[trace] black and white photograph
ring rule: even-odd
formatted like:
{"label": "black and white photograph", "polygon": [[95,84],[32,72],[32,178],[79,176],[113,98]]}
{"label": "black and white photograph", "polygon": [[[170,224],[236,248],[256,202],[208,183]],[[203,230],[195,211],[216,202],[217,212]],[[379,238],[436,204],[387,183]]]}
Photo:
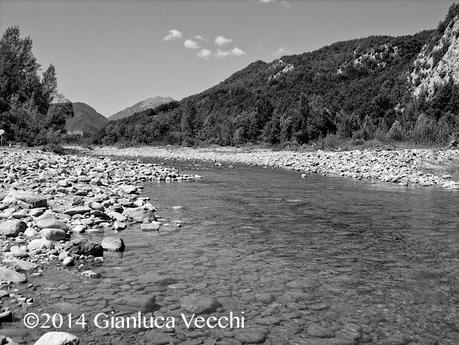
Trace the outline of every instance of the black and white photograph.
{"label": "black and white photograph", "polygon": [[445,0],[0,0],[0,345],[459,345],[459,2]]}

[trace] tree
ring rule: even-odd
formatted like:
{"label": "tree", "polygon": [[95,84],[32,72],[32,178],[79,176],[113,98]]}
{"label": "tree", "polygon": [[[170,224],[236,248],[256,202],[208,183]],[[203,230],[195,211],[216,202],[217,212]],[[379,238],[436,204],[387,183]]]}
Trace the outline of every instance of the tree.
{"label": "tree", "polygon": [[48,137],[54,139],[65,131],[65,122],[66,116],[72,115],[73,111],[69,102],[64,105],[55,106],[50,109],[50,105],[56,96],[57,86],[55,67],[51,65],[39,76],[39,70],[40,66],[32,52],[32,41],[30,37],[21,38],[21,33],[18,27],[14,26],[7,29],[0,39],[0,124],[6,131],[6,137],[13,141],[23,141],[30,145],[46,143]]}

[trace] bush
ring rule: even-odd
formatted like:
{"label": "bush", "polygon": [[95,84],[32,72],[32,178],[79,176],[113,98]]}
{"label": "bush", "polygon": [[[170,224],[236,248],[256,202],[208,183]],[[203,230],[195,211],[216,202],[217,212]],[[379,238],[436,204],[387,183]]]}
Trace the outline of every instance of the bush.
{"label": "bush", "polygon": [[427,117],[425,114],[421,114],[418,118],[415,125],[411,135],[412,140],[417,144],[430,144],[438,142],[437,131],[437,125],[435,120]]}
{"label": "bush", "polygon": [[402,126],[399,121],[395,120],[390,129],[387,134],[386,133],[388,139],[395,141],[400,141],[404,140],[405,136],[403,132],[403,130]]}

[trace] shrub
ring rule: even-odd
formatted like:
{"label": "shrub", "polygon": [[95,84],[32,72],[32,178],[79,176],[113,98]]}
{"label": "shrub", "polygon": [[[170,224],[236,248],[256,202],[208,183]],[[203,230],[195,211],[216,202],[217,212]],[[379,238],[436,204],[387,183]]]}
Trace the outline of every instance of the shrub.
{"label": "shrub", "polygon": [[395,141],[400,141],[404,140],[405,137],[402,126],[400,122],[396,120],[392,125],[390,129],[386,134],[388,139]]}

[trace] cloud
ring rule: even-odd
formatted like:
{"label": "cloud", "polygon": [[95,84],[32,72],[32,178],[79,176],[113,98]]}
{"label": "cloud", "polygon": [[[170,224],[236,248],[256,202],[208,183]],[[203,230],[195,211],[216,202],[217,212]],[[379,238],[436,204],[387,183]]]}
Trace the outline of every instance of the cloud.
{"label": "cloud", "polygon": [[184,41],[184,46],[189,49],[199,49],[200,47],[198,43],[197,42],[190,39],[188,39]]}
{"label": "cloud", "polygon": [[285,7],[288,8],[290,7],[290,3],[289,3],[285,0],[280,1],[274,0],[258,0],[259,3],[266,4],[273,3],[275,2],[279,3]]}
{"label": "cloud", "polygon": [[179,31],[175,29],[171,29],[170,31],[169,29],[169,34],[164,37],[163,40],[164,41],[172,41],[177,40],[181,38],[182,38],[183,34]]}
{"label": "cloud", "polygon": [[285,55],[291,52],[290,51],[289,49],[284,47],[281,47],[276,50],[276,51],[271,54],[274,56],[280,56]]}
{"label": "cloud", "polygon": [[215,39],[214,43],[218,46],[221,47],[225,46],[231,43],[232,41],[232,39],[226,38],[223,36],[217,36]]}
{"label": "cloud", "polygon": [[239,56],[244,55],[247,53],[241,49],[237,47],[232,48],[234,49],[229,50],[225,50],[217,49],[216,53],[213,55],[218,58],[225,58],[231,56]]}
{"label": "cloud", "polygon": [[212,53],[211,50],[207,49],[202,49],[197,53],[197,57],[201,58],[205,60],[206,60],[210,57]]}
{"label": "cloud", "polygon": [[194,38],[198,40],[205,41],[206,41],[208,40],[203,37],[204,36],[199,35],[195,35]]}
{"label": "cloud", "polygon": [[236,47],[231,50],[232,55],[237,56],[245,55],[247,53],[241,49],[237,47]]}

